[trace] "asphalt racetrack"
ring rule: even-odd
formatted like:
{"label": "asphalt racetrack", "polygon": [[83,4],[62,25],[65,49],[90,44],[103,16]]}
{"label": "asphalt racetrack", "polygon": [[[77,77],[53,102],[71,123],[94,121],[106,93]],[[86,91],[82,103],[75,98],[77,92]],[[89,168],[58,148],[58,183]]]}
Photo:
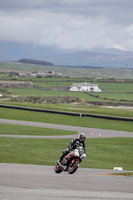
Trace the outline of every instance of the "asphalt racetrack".
{"label": "asphalt racetrack", "polygon": [[[88,138],[92,137],[91,134],[92,133],[93,133],[93,138],[95,138],[99,137],[99,133],[101,137],[133,137],[133,132],[120,131],[110,130],[99,129],[93,128],[79,127],[75,126],[61,125],[54,124],[42,123],[34,122],[22,121],[16,120],[0,119],[0,123],[11,124],[21,125],[28,126],[40,127],[58,129],[72,131],[81,132],[83,131],[86,135],[87,139]],[[34,138],[72,138],[76,137],[75,135],[51,136],[30,136],[26,135],[22,136],[23,135],[18,136],[14,135],[2,135],[1,133],[0,137],[17,137]]]}
{"label": "asphalt racetrack", "polygon": [[53,166],[44,166],[30,165],[4,164],[0,164],[0,200],[67,200],[83,200],[87,199],[98,200],[115,200],[119,199],[120,200],[133,199],[133,177],[117,176],[111,176],[107,175],[115,172],[112,170],[107,170],[79,168],[75,174],[70,175],[66,172],[62,172],[61,174],[55,174]]}
{"label": "asphalt racetrack", "polygon": [[[111,174],[118,171],[111,170],[95,169],[79,168],[75,174],[70,175],[66,172],[62,172],[61,174],[56,174],[54,171],[54,166],[47,166],[15,164],[10,164],[0,163],[0,200],[85,200],[89,199],[96,200],[126,200],[133,199],[133,176],[112,176]],[[0,123],[19,124],[24,125],[44,127],[51,128],[68,130],[83,131],[87,134],[87,138],[92,137],[90,132],[93,132],[93,137],[99,137],[99,133],[101,133],[101,137],[133,137],[133,133],[107,130],[95,129],[80,127],[57,125],[47,124],[31,122],[27,122],[14,120],[5,120],[1,119]],[[0,135],[2,137],[32,137],[30,136],[22,136]],[[45,138],[50,136],[31,136],[34,137]],[[62,136],[66,138],[71,138],[75,137],[74,135],[72,136]],[[62,138],[59,136],[53,136],[53,138]]]}

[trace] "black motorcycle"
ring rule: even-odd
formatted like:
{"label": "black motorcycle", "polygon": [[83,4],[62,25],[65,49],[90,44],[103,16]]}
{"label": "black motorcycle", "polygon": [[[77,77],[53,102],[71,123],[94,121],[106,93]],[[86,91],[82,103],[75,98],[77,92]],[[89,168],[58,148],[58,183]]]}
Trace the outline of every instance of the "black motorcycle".
{"label": "black motorcycle", "polygon": [[81,161],[86,158],[86,153],[85,155],[83,146],[80,145],[76,147],[77,148],[73,150],[60,161],[62,162],[57,161],[57,163],[55,167],[55,172],[57,173],[61,173],[62,171],[66,171],[70,174],[73,174],[78,168]]}

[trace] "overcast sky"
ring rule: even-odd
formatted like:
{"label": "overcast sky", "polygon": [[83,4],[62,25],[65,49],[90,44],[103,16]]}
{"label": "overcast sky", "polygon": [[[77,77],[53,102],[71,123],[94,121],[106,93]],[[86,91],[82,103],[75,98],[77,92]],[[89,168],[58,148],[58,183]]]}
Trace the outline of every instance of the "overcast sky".
{"label": "overcast sky", "polygon": [[0,41],[12,41],[26,43],[32,43],[36,45],[40,45],[54,47],[65,50],[69,50],[69,49],[78,51],[81,50],[89,50],[95,48],[117,48],[123,50],[133,51],[133,0],[0,0]]}

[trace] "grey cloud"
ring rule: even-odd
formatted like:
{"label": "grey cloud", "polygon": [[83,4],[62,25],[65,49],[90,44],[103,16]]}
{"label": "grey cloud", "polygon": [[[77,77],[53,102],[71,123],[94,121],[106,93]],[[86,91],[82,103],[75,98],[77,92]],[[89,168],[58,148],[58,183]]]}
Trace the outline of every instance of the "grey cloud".
{"label": "grey cloud", "polygon": [[29,9],[32,10],[46,10],[50,12],[61,13],[73,14],[78,15],[85,15],[89,17],[94,17],[94,18],[98,17],[102,17],[110,19],[113,23],[119,21],[117,22],[124,23],[131,23],[133,16],[132,7],[133,9],[133,1],[131,0],[80,0],[48,0],[50,1],[44,0],[28,0],[30,1],[25,0],[21,1],[22,0],[0,0],[0,10],[5,10],[3,11],[9,10],[14,12],[16,11]]}
{"label": "grey cloud", "polygon": [[4,40],[24,42],[29,42],[41,45],[53,45],[63,49],[80,49],[84,50],[97,47],[98,46],[109,47],[116,47],[122,49],[128,49],[133,51],[133,21],[132,23],[133,15],[132,9],[133,7],[133,0],[27,0],[0,0],[0,40]]}

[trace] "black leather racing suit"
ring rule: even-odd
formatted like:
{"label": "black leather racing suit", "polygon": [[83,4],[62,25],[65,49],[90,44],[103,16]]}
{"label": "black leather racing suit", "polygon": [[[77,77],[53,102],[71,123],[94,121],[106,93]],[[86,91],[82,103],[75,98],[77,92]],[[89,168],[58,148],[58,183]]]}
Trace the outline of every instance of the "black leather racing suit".
{"label": "black leather racing suit", "polygon": [[76,138],[72,140],[70,144],[69,144],[67,149],[64,150],[62,155],[61,156],[59,160],[60,163],[63,158],[64,157],[68,154],[71,153],[69,152],[73,150],[77,147],[75,146],[79,144],[82,143],[84,150],[84,154],[86,150],[86,145],[84,141],[81,141],[77,138]]}

